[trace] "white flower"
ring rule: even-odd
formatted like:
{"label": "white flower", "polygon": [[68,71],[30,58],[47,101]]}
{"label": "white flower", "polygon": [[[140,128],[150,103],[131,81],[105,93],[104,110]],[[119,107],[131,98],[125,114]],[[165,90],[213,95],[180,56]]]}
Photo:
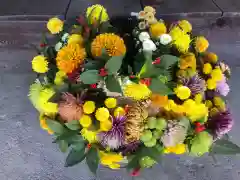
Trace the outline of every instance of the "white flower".
{"label": "white flower", "polygon": [[152,40],[149,39],[144,41],[143,42],[142,46],[143,44],[143,50],[148,51],[155,51],[157,49],[156,46]]}
{"label": "white flower", "polygon": [[55,46],[55,50],[58,51],[62,48],[63,44],[64,43],[58,42]]}
{"label": "white flower", "polygon": [[139,13],[135,12],[131,12],[131,16],[133,16],[138,17]]}
{"label": "white flower", "polygon": [[69,35],[70,34],[66,33],[62,36],[61,40],[62,38],[62,42],[63,40],[65,42],[69,36]]}
{"label": "white flower", "polygon": [[158,38],[160,39],[160,43],[164,45],[167,45],[168,44],[172,41],[172,37],[168,34],[163,34]]}
{"label": "white flower", "polygon": [[146,32],[141,32],[139,35],[139,40],[143,42],[144,41],[150,39],[150,35]]}

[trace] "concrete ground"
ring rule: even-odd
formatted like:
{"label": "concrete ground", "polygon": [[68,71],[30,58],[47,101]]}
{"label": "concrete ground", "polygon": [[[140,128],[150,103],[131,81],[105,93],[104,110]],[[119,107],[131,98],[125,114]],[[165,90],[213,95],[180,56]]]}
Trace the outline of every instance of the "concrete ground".
{"label": "concrete ground", "polygon": [[[84,163],[71,168],[64,168],[64,161],[65,157],[52,142],[52,138],[45,132],[40,129],[36,111],[27,99],[27,95],[29,86],[34,80],[35,76],[31,69],[31,61],[35,53],[29,46],[30,43],[37,44],[40,39],[40,32],[46,28],[42,20],[44,16],[32,17],[27,20],[10,18],[0,18],[0,114],[0,180],[132,180],[125,170],[113,171],[106,168],[100,168],[96,178],[91,174]],[[232,69],[232,77],[230,83],[232,92],[230,94],[229,100],[235,121],[235,125],[230,134],[233,141],[240,145],[239,132],[240,127],[239,114],[240,97],[239,94],[240,83],[239,79],[240,73],[240,25],[239,17],[229,17],[230,26],[227,26],[221,29],[211,25],[217,16],[209,15],[203,16],[195,15],[186,17],[193,23],[196,32],[205,35],[210,42],[210,49],[218,54],[220,58],[228,62]],[[240,180],[240,156],[219,156],[216,164],[209,156],[193,159],[186,157],[168,156],[163,159],[162,164],[156,166],[152,169],[146,170],[135,180]],[[40,15],[61,14],[67,2],[66,0],[52,0],[49,2],[46,0],[41,1],[37,0],[21,0],[17,1],[11,0],[6,0],[1,2],[0,11],[0,15],[24,14],[31,15],[35,14]],[[79,0],[73,0],[74,4],[70,7],[70,14],[75,14],[79,11],[93,2],[103,2],[110,7],[119,7],[117,8],[108,8],[111,14],[121,14],[139,10],[140,6],[134,2],[137,0],[111,1],[107,2],[102,0],[89,1]],[[208,3],[207,1],[198,1],[182,0],[177,2],[172,0],[167,0],[164,2],[173,3],[169,6],[165,4],[161,6],[172,9],[171,11],[162,9],[162,13],[195,12],[202,12],[204,8],[199,8],[201,4]],[[240,9],[240,3],[236,0],[229,0],[228,11],[236,11]],[[169,19],[174,20],[184,17],[174,16],[164,16]],[[194,8],[191,9],[187,8],[187,2]],[[126,4],[122,10],[120,6],[121,3]],[[178,8],[174,9],[175,5],[182,5]],[[56,6],[47,7],[49,3]],[[208,5],[205,11],[213,11],[213,9],[207,9]]]}

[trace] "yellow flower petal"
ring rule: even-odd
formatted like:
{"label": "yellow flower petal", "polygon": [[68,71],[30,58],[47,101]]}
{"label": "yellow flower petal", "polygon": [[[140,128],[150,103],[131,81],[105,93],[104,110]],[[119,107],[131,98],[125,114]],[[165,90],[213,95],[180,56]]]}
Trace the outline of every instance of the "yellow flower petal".
{"label": "yellow flower petal", "polygon": [[68,40],[68,44],[78,44],[82,46],[83,42],[83,37],[79,34],[73,34],[69,36]]}
{"label": "yellow flower petal", "polygon": [[124,109],[125,108],[120,107],[117,107],[114,111],[114,116],[116,117],[120,116],[124,116],[126,113]]}
{"label": "yellow flower petal", "polygon": [[112,122],[113,121],[108,120],[100,122],[100,130],[103,131],[107,131],[111,130],[112,126]]}
{"label": "yellow flower petal", "polygon": [[49,68],[48,67],[48,62],[44,56],[40,55],[36,56],[35,56],[32,61],[32,68],[35,72],[40,73],[45,73],[47,72]]}
{"label": "yellow flower petal", "polygon": [[98,108],[95,114],[96,119],[100,121],[105,121],[109,119],[110,114],[108,109],[103,107],[102,108]]}
{"label": "yellow flower petal", "polygon": [[90,114],[94,112],[95,110],[95,102],[91,101],[86,101],[83,106],[83,110],[85,114]]}
{"label": "yellow flower petal", "polygon": [[106,107],[109,108],[115,108],[117,104],[117,102],[116,98],[107,98],[104,103],[105,103]]}
{"label": "yellow flower petal", "polygon": [[53,17],[55,18],[52,18],[48,21],[47,26],[48,30],[53,34],[56,34],[62,31],[63,29],[64,22],[58,18],[57,17]]}
{"label": "yellow flower petal", "polygon": [[91,123],[92,125],[92,120],[90,116],[86,115],[82,115],[82,116],[79,121],[82,127],[86,128],[90,127]]}
{"label": "yellow flower petal", "polygon": [[176,88],[175,92],[178,98],[180,98],[182,100],[188,99],[190,97],[191,93],[191,91],[188,87],[184,86],[180,86]]}

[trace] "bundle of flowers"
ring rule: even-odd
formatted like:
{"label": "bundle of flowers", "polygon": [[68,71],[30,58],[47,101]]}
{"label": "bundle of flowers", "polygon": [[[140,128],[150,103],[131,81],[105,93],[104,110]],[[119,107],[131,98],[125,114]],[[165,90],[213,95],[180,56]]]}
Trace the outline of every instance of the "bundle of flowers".
{"label": "bundle of flowers", "polygon": [[85,15],[63,21],[57,17],[51,18],[46,25],[50,33],[44,37],[38,49],[38,55],[32,59],[32,70],[37,73],[37,79],[30,87],[29,98],[40,114],[39,118],[41,127],[55,137],[54,143],[58,144],[62,152],[69,152],[66,159],[66,166],[72,166],[86,159],[87,164],[92,172],[96,173],[99,164],[115,169],[123,166],[130,170],[136,176],[142,168],[147,168],[157,164],[163,155],[170,154],[187,154],[191,156],[201,156],[207,153],[211,154],[218,153],[224,154],[239,153],[239,147],[231,142],[226,135],[232,128],[233,122],[229,107],[225,99],[230,89],[228,83],[230,75],[230,68],[214,53],[208,51],[209,42],[205,37],[192,35],[192,25],[186,20],[182,20],[170,25],[155,17],[155,9],[148,6],[138,13],[131,13],[136,17],[135,25],[130,32],[123,32],[117,25],[119,19],[115,18],[114,23],[109,19],[106,9],[100,5],[93,5],[87,9]]}

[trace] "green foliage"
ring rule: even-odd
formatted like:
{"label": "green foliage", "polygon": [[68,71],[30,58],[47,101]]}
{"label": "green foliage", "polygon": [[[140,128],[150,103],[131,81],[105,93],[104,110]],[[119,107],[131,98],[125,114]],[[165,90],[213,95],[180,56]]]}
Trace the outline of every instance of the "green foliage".
{"label": "green foliage", "polygon": [[123,56],[114,56],[110,58],[107,62],[105,66],[109,75],[116,74],[119,69],[120,69],[122,64]]}
{"label": "green foliage", "polygon": [[80,124],[78,120],[74,120],[72,121],[71,121],[67,123],[64,124],[70,129],[73,130],[79,130],[81,128]]}
{"label": "green foliage", "polygon": [[229,140],[227,139],[220,139],[216,141],[215,141],[212,146],[210,152],[210,153],[215,154],[232,155],[239,154],[240,152],[240,147]]}
{"label": "green foliage", "polygon": [[147,55],[147,57],[144,64],[141,69],[139,75],[140,78],[144,78],[157,76],[158,74],[158,69],[152,64],[152,60],[150,56],[148,57]]}
{"label": "green foliage", "polygon": [[65,153],[66,152],[68,148],[68,145],[67,141],[63,140],[61,140],[57,142],[59,146],[59,148],[61,151],[61,152]]}
{"label": "green foliage", "polygon": [[151,83],[149,87],[150,89],[153,93],[157,93],[163,95],[168,95],[173,94],[173,91],[165,84],[160,80],[157,78],[152,78]]}
{"label": "green foliage", "polygon": [[80,80],[85,84],[93,84],[97,83],[100,79],[100,77],[98,71],[99,70],[88,70],[84,72],[80,75]]}
{"label": "green foliage", "polygon": [[97,149],[92,147],[88,152],[86,157],[86,161],[88,165],[88,166],[92,173],[96,174],[99,164],[99,158],[98,151]]}
{"label": "green foliage", "polygon": [[161,61],[160,62],[160,63],[156,65],[158,67],[163,69],[167,69],[169,68],[178,62],[179,62],[179,58],[175,56],[167,54],[160,56]]}
{"label": "green foliage", "polygon": [[99,69],[104,66],[104,61],[89,60],[88,61],[88,62],[84,64],[84,69],[88,70]]}
{"label": "green foliage", "polygon": [[114,92],[122,93],[122,90],[118,80],[117,80],[115,76],[111,75],[107,76],[105,80],[106,86],[109,91]]}
{"label": "green foliage", "polygon": [[64,133],[65,131],[66,133],[66,128],[60,123],[54,120],[48,119],[46,119],[46,122],[48,126],[55,134],[59,135]]}
{"label": "green foliage", "polygon": [[68,155],[66,159],[65,166],[66,167],[70,167],[75,165],[81,162],[85,159],[86,156],[85,151],[85,144],[83,143],[79,143],[78,146],[77,146],[74,148],[72,148]]}

